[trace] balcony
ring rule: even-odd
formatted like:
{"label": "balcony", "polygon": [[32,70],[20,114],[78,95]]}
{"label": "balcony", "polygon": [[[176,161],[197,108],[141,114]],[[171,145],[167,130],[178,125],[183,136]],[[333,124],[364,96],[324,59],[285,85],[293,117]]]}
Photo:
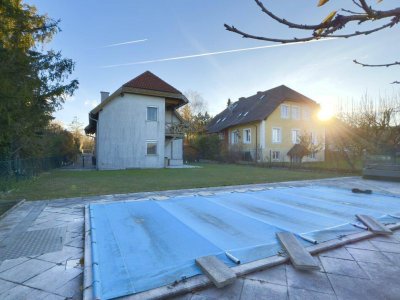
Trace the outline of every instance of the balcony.
{"label": "balcony", "polygon": [[166,122],[165,125],[165,135],[166,137],[177,138],[183,138],[186,128],[187,130],[187,125],[183,123],[178,123]]}

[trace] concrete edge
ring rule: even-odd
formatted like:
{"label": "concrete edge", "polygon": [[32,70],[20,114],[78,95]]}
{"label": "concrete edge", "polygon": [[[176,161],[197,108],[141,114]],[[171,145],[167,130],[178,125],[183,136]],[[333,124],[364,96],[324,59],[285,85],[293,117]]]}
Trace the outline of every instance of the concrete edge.
{"label": "concrete edge", "polygon": [[8,215],[14,211],[19,207],[27,201],[24,199],[19,201],[15,204],[8,210],[1,215],[0,216],[0,222],[3,219]]}
{"label": "concrete edge", "polygon": [[[119,298],[120,299],[128,300],[157,299],[161,299],[178,296],[187,293],[205,288],[212,285],[212,282],[204,275],[198,275],[177,284],[164,286],[140,293]],[[357,242],[369,238],[374,237],[379,235],[369,231],[358,233],[346,236],[340,239],[331,240],[320,244],[310,246],[305,248],[313,255],[336,248],[340,247],[344,245]],[[270,268],[290,261],[287,256],[281,256],[277,255],[234,267],[232,269],[238,277]],[[400,229],[400,223],[389,225],[387,227],[392,230]]]}
{"label": "concrete edge", "polygon": [[93,281],[92,267],[91,244],[90,226],[89,211],[88,205],[85,205],[85,209],[84,234],[85,239],[84,246],[84,256],[83,289],[83,300],[89,300],[93,299],[92,281]]}

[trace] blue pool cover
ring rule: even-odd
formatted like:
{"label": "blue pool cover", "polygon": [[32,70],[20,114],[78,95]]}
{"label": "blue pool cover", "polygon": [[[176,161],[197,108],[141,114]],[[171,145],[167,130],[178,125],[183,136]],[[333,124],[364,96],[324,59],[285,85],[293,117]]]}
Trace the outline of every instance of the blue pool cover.
{"label": "blue pool cover", "polygon": [[350,191],[335,188],[307,186],[309,187],[283,188],[240,193],[222,193],[211,196],[197,196],[177,197],[162,201],[134,201],[89,205],[92,239],[93,279],[94,297],[98,299],[109,299],[140,292],[172,283],[202,273],[195,264],[195,258],[208,255],[215,255],[229,266],[235,265],[224,254],[228,252],[245,263],[277,254],[281,249],[276,237],[277,231],[289,231],[298,235],[306,246],[310,243],[305,240],[320,242],[363,231],[351,224],[357,222],[354,214],[367,214],[388,223],[394,223],[400,220],[389,216],[400,212],[400,198],[386,195],[372,194],[354,194]]}

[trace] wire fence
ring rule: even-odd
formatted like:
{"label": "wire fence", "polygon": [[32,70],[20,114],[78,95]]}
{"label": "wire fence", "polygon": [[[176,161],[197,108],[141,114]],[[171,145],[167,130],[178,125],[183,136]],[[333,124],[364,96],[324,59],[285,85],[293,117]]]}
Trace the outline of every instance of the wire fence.
{"label": "wire fence", "polygon": [[34,178],[42,172],[61,167],[68,164],[66,160],[61,157],[49,157],[47,158],[39,158],[19,159],[4,161],[0,161],[0,191],[6,191],[13,187],[17,182]]}

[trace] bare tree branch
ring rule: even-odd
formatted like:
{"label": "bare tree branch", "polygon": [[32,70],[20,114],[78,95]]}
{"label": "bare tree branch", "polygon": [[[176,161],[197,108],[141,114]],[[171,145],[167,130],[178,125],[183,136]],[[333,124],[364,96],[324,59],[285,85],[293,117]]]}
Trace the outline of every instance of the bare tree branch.
{"label": "bare tree branch", "polygon": [[[331,38],[349,38],[362,35],[368,35],[397,25],[400,21],[400,7],[396,7],[392,9],[384,10],[378,10],[374,9],[369,5],[367,0],[352,0],[352,2],[357,8],[363,10],[360,12],[355,12],[354,10],[343,8],[340,10],[345,14],[339,14],[334,10],[325,20],[318,24],[301,24],[289,21],[274,14],[263,4],[262,0],[254,0],[263,13],[274,20],[283,25],[289,28],[307,31],[311,34],[307,36],[288,38],[276,38],[268,36],[262,36],[256,35],[240,30],[232,25],[224,24],[226,30],[240,35],[244,38],[247,38],[278,43],[292,43],[305,42],[315,40]],[[375,20],[391,19],[388,23],[380,26],[375,26],[371,29],[363,30],[357,30],[351,33],[344,33],[340,34],[339,32],[344,29],[347,24],[356,24],[359,26],[366,24],[372,24]],[[364,64],[354,60],[357,64],[368,67],[387,67],[400,64],[397,62],[389,64],[374,65]],[[392,83],[398,83],[396,80]]]}
{"label": "bare tree branch", "polygon": [[382,64],[367,64],[359,62],[355,59],[354,58],[353,62],[360,65],[364,67],[388,67],[396,65],[400,65],[400,62],[396,62],[398,61],[392,63]]}

